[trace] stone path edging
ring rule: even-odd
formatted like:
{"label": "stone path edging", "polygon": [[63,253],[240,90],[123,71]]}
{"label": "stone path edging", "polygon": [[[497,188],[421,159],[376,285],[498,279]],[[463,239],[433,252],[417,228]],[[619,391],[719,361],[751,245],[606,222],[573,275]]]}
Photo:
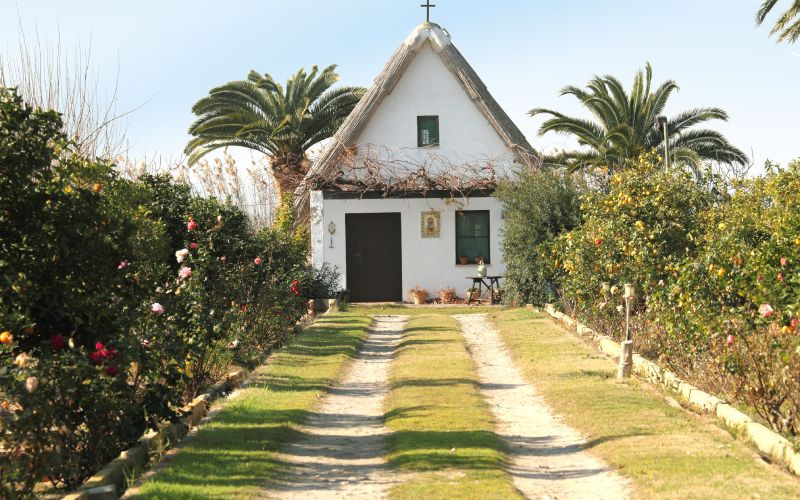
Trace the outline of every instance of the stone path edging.
{"label": "stone path edging", "polygon": [[619,499],[628,497],[628,482],[599,458],[584,450],[586,438],[563,422],[551,409],[532,383],[524,378],[511,357],[498,332],[489,322],[485,314],[463,314],[452,316],[458,321],[469,352],[476,366],[482,397],[486,402],[493,417],[496,434],[506,443],[509,463],[506,469],[512,479],[514,487],[527,498]]}
{"label": "stone path edging", "polygon": [[[789,440],[758,422],[753,421],[750,417],[713,395],[709,394],[682,380],[674,373],[661,367],[637,354],[634,354],[632,372],[638,376],[652,383],[663,387],[678,396],[690,409],[700,412],[714,414],[729,431],[742,435],[764,455],[784,466],[795,475],[800,475],[800,455]],[[621,345],[608,336],[603,335],[580,323],[562,312],[556,310],[552,304],[545,304],[544,311],[550,316],[581,335],[588,337],[595,341],[600,351],[616,361],[620,356]]]}

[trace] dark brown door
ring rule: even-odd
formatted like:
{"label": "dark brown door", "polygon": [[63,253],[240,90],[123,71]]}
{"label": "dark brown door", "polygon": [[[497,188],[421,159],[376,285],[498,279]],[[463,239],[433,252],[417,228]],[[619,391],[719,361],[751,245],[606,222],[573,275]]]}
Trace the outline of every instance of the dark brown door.
{"label": "dark brown door", "polygon": [[398,301],[402,300],[401,235],[401,218],[399,213],[372,213],[368,214],[345,214],[347,285],[350,291],[350,300],[355,302]]}

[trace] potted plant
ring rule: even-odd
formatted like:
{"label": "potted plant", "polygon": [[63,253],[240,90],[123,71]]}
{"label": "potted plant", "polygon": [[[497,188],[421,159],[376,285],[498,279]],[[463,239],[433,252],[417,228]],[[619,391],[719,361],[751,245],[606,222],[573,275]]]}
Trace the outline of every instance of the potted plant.
{"label": "potted plant", "polygon": [[409,290],[409,294],[414,304],[425,304],[429,294],[427,290],[417,286]]}
{"label": "potted plant", "polygon": [[454,302],[456,293],[455,288],[450,287],[442,289],[438,292],[440,299],[443,304],[448,304]]}
{"label": "potted plant", "polygon": [[340,275],[335,267],[333,267],[326,263],[320,268],[309,267],[305,275],[301,281],[301,288],[303,297],[308,299],[308,313],[313,314],[324,313],[328,308],[328,299],[336,298]]}
{"label": "potted plant", "polygon": [[458,257],[458,261],[460,265],[464,265],[468,264],[469,261],[468,256],[464,255],[462,255]]}
{"label": "potted plant", "polygon": [[469,288],[467,291],[467,300],[471,299],[473,301],[480,300],[481,298],[481,294],[479,289],[477,288]]}

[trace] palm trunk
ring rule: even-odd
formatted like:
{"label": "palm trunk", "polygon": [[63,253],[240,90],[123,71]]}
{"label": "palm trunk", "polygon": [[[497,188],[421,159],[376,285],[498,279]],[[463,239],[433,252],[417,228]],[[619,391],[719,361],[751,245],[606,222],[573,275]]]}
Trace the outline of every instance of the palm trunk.
{"label": "palm trunk", "polygon": [[307,173],[310,166],[307,158],[304,153],[279,153],[271,157],[270,161],[270,165],[278,196],[280,206],[283,202],[285,194],[293,194]]}

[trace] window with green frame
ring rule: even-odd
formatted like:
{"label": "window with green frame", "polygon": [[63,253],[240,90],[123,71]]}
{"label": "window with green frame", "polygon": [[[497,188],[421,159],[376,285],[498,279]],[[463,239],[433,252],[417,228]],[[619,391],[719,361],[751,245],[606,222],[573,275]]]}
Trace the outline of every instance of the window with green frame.
{"label": "window with green frame", "polygon": [[433,146],[439,145],[439,116],[418,116],[417,119],[418,143],[418,147]]}
{"label": "window with green frame", "polygon": [[481,256],[487,265],[490,261],[490,236],[489,211],[457,211],[455,215],[456,217],[456,262],[459,263],[461,257],[467,257],[467,262],[475,265],[477,257]]}

